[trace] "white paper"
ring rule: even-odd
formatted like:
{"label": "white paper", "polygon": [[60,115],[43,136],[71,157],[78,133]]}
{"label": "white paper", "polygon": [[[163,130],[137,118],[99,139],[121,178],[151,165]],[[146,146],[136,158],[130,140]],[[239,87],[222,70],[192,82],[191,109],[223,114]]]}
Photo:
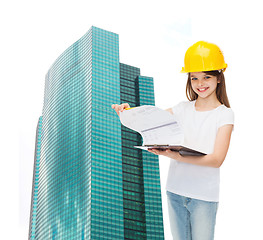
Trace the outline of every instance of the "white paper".
{"label": "white paper", "polygon": [[120,112],[120,120],[123,125],[133,130],[138,132],[142,135],[143,141],[143,145],[181,145],[184,139],[183,132],[181,128],[176,120],[174,115],[165,110],[163,110],[157,107],[149,105],[146,105],[134,108]]}

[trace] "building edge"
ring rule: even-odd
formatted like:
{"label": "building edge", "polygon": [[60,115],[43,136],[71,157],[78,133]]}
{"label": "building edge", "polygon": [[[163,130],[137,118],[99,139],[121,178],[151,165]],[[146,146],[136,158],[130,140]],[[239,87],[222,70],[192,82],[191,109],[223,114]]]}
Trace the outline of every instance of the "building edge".
{"label": "building edge", "polygon": [[29,230],[28,239],[31,240],[35,239],[35,235],[34,237],[35,231],[35,226],[33,226],[36,216],[33,214],[35,210],[36,206],[35,206],[37,199],[37,191],[38,191],[36,183],[36,179],[38,176],[38,171],[37,173],[40,156],[41,142],[42,122],[42,116],[39,117],[37,128],[36,131],[35,152],[34,157],[34,163],[33,172],[32,185],[31,204],[30,213]]}

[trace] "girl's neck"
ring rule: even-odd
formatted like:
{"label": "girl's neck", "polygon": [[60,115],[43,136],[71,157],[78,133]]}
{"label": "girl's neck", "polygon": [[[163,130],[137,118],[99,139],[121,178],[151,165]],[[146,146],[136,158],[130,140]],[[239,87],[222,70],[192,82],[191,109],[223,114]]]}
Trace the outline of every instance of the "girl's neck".
{"label": "girl's neck", "polygon": [[207,99],[205,99],[198,97],[195,103],[195,109],[198,111],[207,111],[212,110],[220,106],[221,105],[222,105],[218,100],[217,98]]}

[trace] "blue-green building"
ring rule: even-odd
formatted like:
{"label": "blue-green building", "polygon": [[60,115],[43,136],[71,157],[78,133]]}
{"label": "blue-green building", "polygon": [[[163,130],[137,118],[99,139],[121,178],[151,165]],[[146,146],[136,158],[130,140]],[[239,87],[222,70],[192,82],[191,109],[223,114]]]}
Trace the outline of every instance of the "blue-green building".
{"label": "blue-green building", "polygon": [[115,112],[110,106],[114,103],[128,102],[132,106],[147,105],[154,105],[154,95],[153,78],[140,76],[140,69],[119,62],[119,40],[117,34],[94,27],[92,28],[80,39],[63,52],[51,67],[46,76],[44,102],[42,115],[39,119],[37,130],[30,224],[29,239],[46,240],[51,239],[60,240],[89,239],[93,240],[102,239],[145,239],[156,240],[164,239],[160,182],[158,157],[145,151],[138,150],[132,146],[141,144],[141,137],[136,133],[122,126]]}

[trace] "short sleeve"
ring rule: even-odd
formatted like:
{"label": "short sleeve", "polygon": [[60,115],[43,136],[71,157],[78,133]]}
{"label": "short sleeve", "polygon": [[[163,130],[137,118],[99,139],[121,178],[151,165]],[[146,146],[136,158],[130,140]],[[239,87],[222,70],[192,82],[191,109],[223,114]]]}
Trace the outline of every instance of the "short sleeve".
{"label": "short sleeve", "polygon": [[185,102],[181,102],[179,103],[173,107],[172,108],[173,113],[175,116],[179,116],[182,112],[184,108]]}
{"label": "short sleeve", "polygon": [[230,108],[225,107],[223,110],[223,111],[220,112],[218,121],[217,126],[217,128],[219,128],[225,125],[232,124],[230,125],[234,125],[234,113],[232,109]]}

